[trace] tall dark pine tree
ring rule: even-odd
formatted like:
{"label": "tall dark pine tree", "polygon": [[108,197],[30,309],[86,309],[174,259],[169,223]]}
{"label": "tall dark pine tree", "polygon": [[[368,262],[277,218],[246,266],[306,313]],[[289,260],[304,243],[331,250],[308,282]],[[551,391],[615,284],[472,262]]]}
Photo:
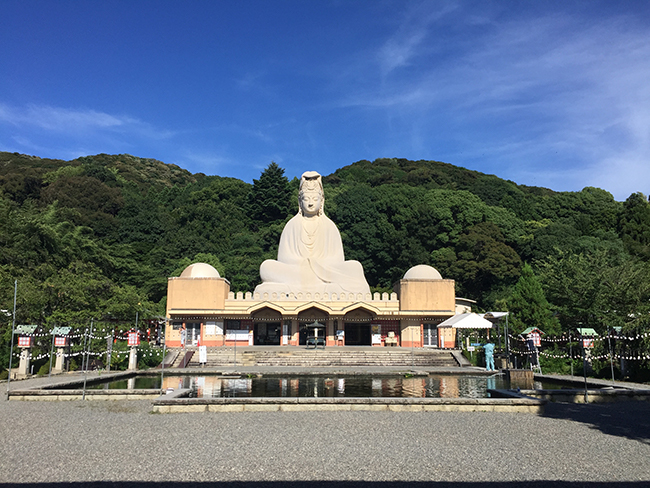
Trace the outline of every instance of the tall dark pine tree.
{"label": "tall dark pine tree", "polygon": [[293,198],[292,189],[286,176],[284,176],[284,169],[279,166],[276,162],[271,162],[269,165],[262,173],[259,180],[253,180],[253,186],[248,196],[248,206],[251,218],[258,224],[268,224],[286,219],[288,215],[292,214],[296,207],[296,203],[292,203]]}

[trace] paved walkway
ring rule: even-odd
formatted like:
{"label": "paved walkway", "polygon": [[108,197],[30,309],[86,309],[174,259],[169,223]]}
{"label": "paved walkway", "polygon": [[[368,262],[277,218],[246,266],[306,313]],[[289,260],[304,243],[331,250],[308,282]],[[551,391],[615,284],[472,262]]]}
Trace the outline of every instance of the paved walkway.
{"label": "paved walkway", "polygon": [[534,487],[551,486],[565,488],[619,486],[642,488],[650,485],[650,409],[645,401],[600,405],[550,405],[544,415],[484,412],[471,413],[461,412],[255,412],[241,413],[153,415],[148,401],[64,402],[17,402],[0,400],[0,487],[63,487],[57,482],[74,482],[73,486],[188,487],[254,487],[294,488],[304,486],[381,488],[394,487],[419,488],[430,487]]}
{"label": "paved walkway", "polygon": [[17,380],[11,380],[9,383],[5,380],[0,383],[0,391],[5,397],[8,386],[10,390],[18,390],[36,388],[40,388],[49,385],[62,385],[67,383],[83,381],[84,379],[91,380],[101,377],[108,378],[124,375],[128,373],[122,372],[87,371],[87,373],[81,372],[74,372],[52,375],[51,377],[45,376],[34,376],[29,378]]}
{"label": "paved walkway", "polygon": [[[0,487],[48,487],[79,486],[152,488],[156,486],[173,487],[297,488],[303,486],[345,488],[431,487],[501,488],[557,486],[564,488],[619,486],[639,488],[650,485],[650,405],[647,401],[591,405],[549,404],[543,415],[484,412],[473,413],[457,412],[253,412],[243,413],[152,415],[149,401],[63,402],[5,402],[6,381],[0,385]],[[11,382],[12,389],[42,386],[47,377]],[[52,376],[54,382],[83,378],[82,374]]]}
{"label": "paved walkway", "polygon": [[[650,390],[650,384],[645,384],[622,381],[615,381],[604,379],[600,379],[587,377],[587,382],[590,387],[605,388],[620,388],[637,389]],[[576,376],[553,374],[547,374],[543,375],[535,374],[536,379],[553,381],[558,380],[576,382],[578,388],[584,385],[584,376]]]}

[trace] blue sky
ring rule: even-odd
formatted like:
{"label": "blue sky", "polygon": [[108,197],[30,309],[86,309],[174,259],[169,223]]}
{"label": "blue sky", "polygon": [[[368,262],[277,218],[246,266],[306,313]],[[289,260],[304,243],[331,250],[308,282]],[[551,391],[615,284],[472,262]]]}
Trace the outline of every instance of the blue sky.
{"label": "blue sky", "polygon": [[97,153],[128,154],[174,163],[193,172],[236,177],[249,182],[274,160],[292,177],[310,169],[326,174],[359,160],[386,157],[437,160],[495,175],[523,184],[573,191],[592,185],[608,190],[620,201],[636,191],[650,193],[650,1],[433,1],[383,0],[95,1],[3,0],[0,4],[0,150],[64,159]]}

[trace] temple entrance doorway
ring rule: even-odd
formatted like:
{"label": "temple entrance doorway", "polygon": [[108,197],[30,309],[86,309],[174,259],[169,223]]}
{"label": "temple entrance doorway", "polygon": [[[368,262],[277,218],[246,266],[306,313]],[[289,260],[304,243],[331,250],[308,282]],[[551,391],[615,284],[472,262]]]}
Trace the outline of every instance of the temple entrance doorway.
{"label": "temple entrance doorway", "polygon": [[423,326],[423,347],[438,347],[438,330],[436,324],[425,323]]}
{"label": "temple entrance doorway", "polygon": [[364,346],[371,346],[371,323],[353,323],[345,322],[345,345]]}
{"label": "temple entrance doorway", "polygon": [[[309,335],[309,331],[307,325],[316,322],[323,324],[328,324],[329,318],[329,314],[324,310],[316,306],[311,307],[298,313],[298,344],[302,346],[306,345]],[[319,329],[319,337],[326,338],[328,328]],[[313,335],[313,328],[312,333]]]}
{"label": "temple entrance doorway", "polygon": [[280,345],[281,337],[281,322],[254,322],[253,343],[255,345]]}
{"label": "temple entrance doorway", "polygon": [[306,323],[300,323],[299,330],[299,345],[303,345],[302,346],[306,345],[308,336],[308,331],[306,325]]}
{"label": "temple entrance doorway", "polygon": [[191,346],[197,346],[199,342],[201,333],[201,323],[186,323],[187,334],[186,345]]}

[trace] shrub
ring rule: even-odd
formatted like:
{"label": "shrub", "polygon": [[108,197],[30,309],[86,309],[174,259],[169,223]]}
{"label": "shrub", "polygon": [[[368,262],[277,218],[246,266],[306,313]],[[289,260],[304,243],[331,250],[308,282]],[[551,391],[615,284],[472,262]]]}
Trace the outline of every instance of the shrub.
{"label": "shrub", "polygon": [[49,364],[49,360],[42,364],[38,370],[37,375],[40,376],[48,375],[50,371]]}
{"label": "shrub", "polygon": [[161,363],[162,359],[162,348],[153,347],[147,342],[142,342],[138,350],[138,369],[147,369],[156,366]]}

